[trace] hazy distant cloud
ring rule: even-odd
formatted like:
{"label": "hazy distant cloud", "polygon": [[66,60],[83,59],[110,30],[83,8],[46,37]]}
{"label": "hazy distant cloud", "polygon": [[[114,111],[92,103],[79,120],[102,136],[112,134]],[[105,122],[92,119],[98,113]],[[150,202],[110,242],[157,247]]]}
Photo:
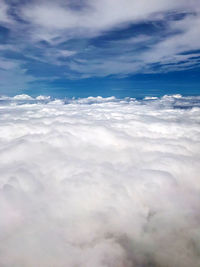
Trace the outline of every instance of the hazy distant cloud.
{"label": "hazy distant cloud", "polygon": [[13,91],[16,92],[20,92],[21,89],[24,88],[28,87],[29,83],[34,81],[37,79],[36,78],[29,74],[27,74],[27,69],[23,68],[24,61],[14,60],[9,60],[5,58],[0,58],[0,94],[4,93],[5,94],[9,94]]}

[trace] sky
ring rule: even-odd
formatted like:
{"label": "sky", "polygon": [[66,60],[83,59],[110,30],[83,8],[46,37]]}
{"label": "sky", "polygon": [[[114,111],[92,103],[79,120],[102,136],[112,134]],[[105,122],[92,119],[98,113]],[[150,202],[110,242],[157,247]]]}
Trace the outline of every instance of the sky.
{"label": "sky", "polygon": [[0,0],[0,187],[0,267],[50,267],[82,266],[87,267],[148,267],[152,266],[189,267],[200,267],[200,127],[200,0]]}
{"label": "sky", "polygon": [[51,0],[0,0],[0,95],[12,95],[24,93],[34,96],[41,94],[64,97],[84,97],[101,95],[105,97],[113,95],[117,97],[173,94],[178,93],[185,95],[198,95],[200,90],[200,0],[181,0],[177,1],[171,0],[142,0],[138,1],[132,0]]}

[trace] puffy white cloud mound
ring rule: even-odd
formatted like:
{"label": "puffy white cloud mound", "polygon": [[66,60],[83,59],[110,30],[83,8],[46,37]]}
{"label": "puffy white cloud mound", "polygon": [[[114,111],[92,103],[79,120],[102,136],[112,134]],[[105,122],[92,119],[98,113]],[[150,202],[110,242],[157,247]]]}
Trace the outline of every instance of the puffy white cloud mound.
{"label": "puffy white cloud mound", "polygon": [[9,102],[0,105],[0,245],[0,266],[5,267],[50,267],[82,266],[87,267],[117,267],[148,266],[195,267],[200,266],[200,119],[199,97],[187,98],[174,96],[158,99],[151,98],[144,101],[129,99],[124,100],[93,98],[83,100],[61,101],[44,103],[39,101],[16,104]]}
{"label": "puffy white cloud mound", "polygon": [[50,100],[51,97],[49,96],[40,95],[35,98],[38,100]]}
{"label": "puffy white cloud mound", "polygon": [[15,100],[32,100],[34,99],[30,96],[26,94],[20,94],[22,95],[17,95],[12,98]]}

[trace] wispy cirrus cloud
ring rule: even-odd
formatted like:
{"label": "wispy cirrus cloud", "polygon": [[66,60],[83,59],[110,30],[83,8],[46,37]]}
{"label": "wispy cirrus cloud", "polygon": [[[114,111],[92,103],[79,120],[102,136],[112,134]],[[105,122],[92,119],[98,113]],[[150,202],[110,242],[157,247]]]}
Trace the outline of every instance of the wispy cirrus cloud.
{"label": "wispy cirrus cloud", "polygon": [[11,21],[9,14],[8,16],[9,4],[8,6],[4,0],[1,0],[0,3],[0,23],[7,23]]}
{"label": "wispy cirrus cloud", "polygon": [[[199,38],[200,18],[200,1],[176,1],[154,0],[150,2],[146,0],[138,1],[123,0],[101,1],[45,1],[1,1],[0,18],[3,41],[0,45],[0,53],[3,60],[18,62],[22,69],[26,69],[25,74],[37,77],[36,67],[41,69],[41,76],[45,69],[49,68],[49,77],[58,76],[58,71],[61,78],[65,79],[72,78],[79,79],[89,77],[103,77],[111,75],[122,77],[138,73],[166,72],[191,68],[199,66],[199,58],[200,42]],[[62,65],[63,71],[59,69]]]}

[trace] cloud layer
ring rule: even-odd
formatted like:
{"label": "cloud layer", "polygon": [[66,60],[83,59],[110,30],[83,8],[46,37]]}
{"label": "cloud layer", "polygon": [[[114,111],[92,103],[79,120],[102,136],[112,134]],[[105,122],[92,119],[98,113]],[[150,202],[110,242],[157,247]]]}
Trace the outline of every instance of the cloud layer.
{"label": "cloud layer", "polygon": [[199,209],[200,197],[199,165],[200,155],[200,135],[199,122],[200,115],[199,98],[192,97],[184,98],[179,95],[156,98],[147,98],[142,101],[131,99],[119,100],[113,97],[105,98],[100,97],[75,100],[54,100],[41,96],[36,99],[23,95],[12,98],[0,98],[0,159],[0,189],[0,266],[5,267],[13,266],[18,267],[53,266],[120,267],[145,266],[197,267],[200,263]]}

